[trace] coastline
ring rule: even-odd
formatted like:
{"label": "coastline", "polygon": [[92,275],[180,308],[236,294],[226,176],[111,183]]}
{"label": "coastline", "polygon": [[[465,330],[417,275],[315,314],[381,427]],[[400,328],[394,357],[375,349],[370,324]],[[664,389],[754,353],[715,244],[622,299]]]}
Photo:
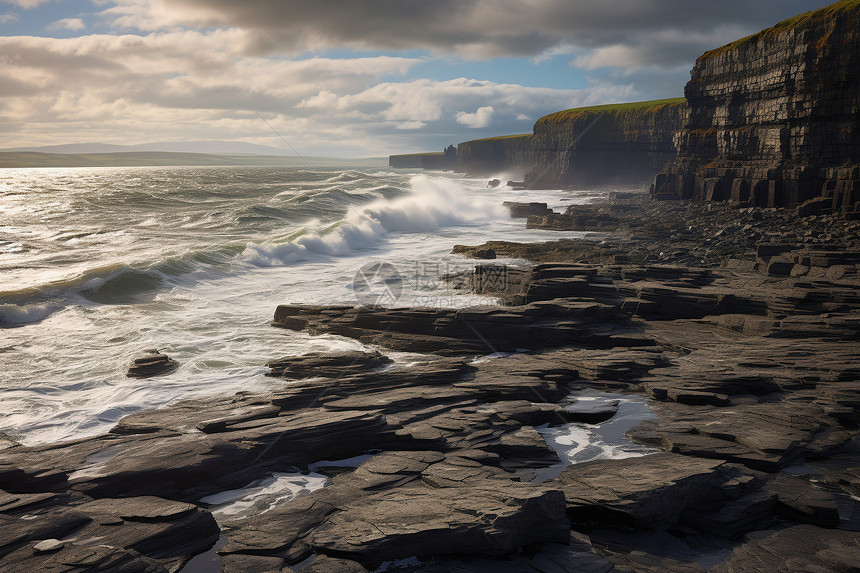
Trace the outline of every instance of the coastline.
{"label": "coastline", "polygon": [[[485,189],[449,186],[413,177],[409,196],[399,173],[304,173],[287,182],[280,173],[262,186],[257,178],[216,192],[220,165],[317,165],[317,159],[172,153],[0,154],[8,166],[206,164],[186,187],[145,178],[103,183],[110,205],[152,207],[143,222],[131,208],[115,233],[103,233],[98,212],[90,234],[75,186],[49,186],[53,216],[62,195],[74,228],[41,233],[49,252],[68,257],[69,245],[94,241],[77,254],[85,266],[125,235],[129,261],[144,238],[163,246],[202,229],[179,258],[154,247],[152,273],[112,261],[63,283],[58,304],[30,304],[31,288],[12,306],[13,324],[40,323],[56,311],[99,304],[134,307],[145,329],[182,339],[212,300],[222,301],[196,347],[212,351],[201,363],[224,365],[232,353],[244,358],[234,396],[219,396],[200,371],[149,346],[127,372],[154,384],[199,385],[195,397],[148,410],[107,409],[97,423],[114,424],[108,433],[57,443],[24,446],[0,434],[0,569],[7,571],[174,573],[303,571],[524,572],[857,571],[860,555],[860,145],[857,133],[860,0],[842,0],[699,56],[681,98],[578,108],[543,116],[530,134],[485,138],[433,153],[390,156],[391,167],[461,170],[495,177]],[[503,239],[517,233],[507,213],[531,233],[565,232],[580,237],[534,243],[499,240],[453,247],[452,255],[475,259],[474,272],[445,272],[445,288],[494,301],[466,308],[397,306],[403,279],[391,263],[366,261],[356,275],[329,257],[355,253],[409,230],[387,253],[447,253],[435,238],[488,236],[447,231],[481,220]],[[208,274],[239,255],[246,270],[299,261],[322,262],[285,289],[283,277],[249,288],[263,271],[207,284],[218,295],[178,309],[171,332],[152,310],[176,275]],[[542,203],[502,203],[502,175],[515,176],[504,192],[654,180],[649,191],[607,193],[557,214]],[[239,322],[267,332],[240,348],[219,334]],[[242,310],[249,298],[256,305],[275,307],[271,328]],[[326,286],[348,296],[346,304],[311,304]],[[17,237],[2,244],[11,253],[32,251],[22,270],[41,259]],[[223,202],[207,211],[174,212],[214,197]],[[292,339],[284,354],[261,359],[282,337]],[[332,224],[308,230],[302,222],[337,215]],[[21,192],[18,213],[30,213],[30,197]],[[166,225],[165,206],[173,205],[174,226]],[[65,358],[74,368],[81,362],[74,349]],[[209,238],[236,237],[214,249]],[[124,333],[111,332],[109,342],[125,343]],[[87,401],[73,383],[69,396]],[[529,261],[515,268],[498,259]]]}
{"label": "coastline", "polygon": [[[825,214],[791,226],[793,211],[650,200],[643,194],[614,194],[587,206],[574,206],[563,220],[529,219],[529,225],[601,225],[599,240],[475,246],[476,252],[535,259],[534,267],[504,271],[505,281],[489,280],[491,260],[462,283],[505,301],[503,307],[472,309],[391,309],[287,305],[277,308],[275,326],[352,337],[385,352],[418,352],[425,356],[411,365],[387,365],[374,354],[323,355],[283,360],[278,376],[291,379],[279,392],[195,400],[126,416],[106,435],[62,444],[6,449],[0,472],[5,543],[0,565],[33,569],[50,565],[69,572],[92,566],[126,571],[179,570],[190,558],[226,538],[218,552],[221,571],[278,570],[303,562],[305,571],[364,571],[395,563],[410,571],[495,570],[541,571],[551,561],[562,570],[727,570],[753,562],[766,569],[791,559],[797,566],[841,569],[857,562],[859,482],[856,468],[860,314],[860,226]],[[570,402],[587,389],[645,396],[656,417],[630,429],[631,439],[662,452],[567,465],[554,479],[533,483],[560,460],[535,427],[604,422],[617,414],[611,403]],[[372,454],[359,465],[330,471],[327,485],[253,517],[216,522],[203,498],[246,486],[275,472],[308,473],[319,462]]]}

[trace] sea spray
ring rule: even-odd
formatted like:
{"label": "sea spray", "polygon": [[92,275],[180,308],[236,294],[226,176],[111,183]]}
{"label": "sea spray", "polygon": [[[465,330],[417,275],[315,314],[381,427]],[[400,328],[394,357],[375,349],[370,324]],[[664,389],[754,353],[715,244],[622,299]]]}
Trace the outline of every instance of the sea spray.
{"label": "sea spray", "polygon": [[[239,391],[264,392],[284,385],[267,375],[266,361],[279,357],[315,352],[362,350],[362,343],[339,337],[290,333],[268,326],[277,303],[358,304],[351,286],[357,270],[372,260],[391,262],[405,277],[402,305],[464,306],[473,298],[439,280],[416,282],[417,270],[445,271],[459,265],[465,270],[475,263],[450,254],[453,244],[476,244],[495,239],[525,241],[570,236],[525,229],[521,220],[510,219],[500,206],[504,200],[525,201],[524,192],[506,188],[486,189],[486,181],[463,179],[454,174],[423,175],[386,168],[368,169],[220,168],[162,168],[18,170],[0,172],[0,244],[21,244],[0,254],[0,324],[0,388],[4,407],[0,430],[27,445],[89,436],[107,431],[121,416],[140,409],[169,404],[184,398],[225,396]],[[157,348],[181,363],[177,371],[153,381],[126,378],[127,362],[147,348]],[[531,193],[529,200],[545,201],[558,211],[577,194],[549,190]]]}
{"label": "sea spray", "polygon": [[391,233],[424,233],[447,227],[473,226],[505,216],[506,212],[499,202],[487,198],[470,196],[463,184],[454,181],[430,177],[426,175],[415,175],[410,182],[411,194],[392,200],[378,200],[362,206],[351,206],[343,220],[324,229],[301,236],[286,244],[249,244],[243,255],[249,263],[260,266],[298,263],[326,257],[348,256],[362,250],[377,247]]}

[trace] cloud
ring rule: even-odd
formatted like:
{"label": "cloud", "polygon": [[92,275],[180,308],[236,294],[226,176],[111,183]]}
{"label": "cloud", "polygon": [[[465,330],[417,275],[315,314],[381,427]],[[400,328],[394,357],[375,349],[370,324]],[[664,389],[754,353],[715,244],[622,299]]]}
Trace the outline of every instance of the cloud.
{"label": "cloud", "polygon": [[[125,143],[159,140],[234,139],[272,145],[283,145],[259,115],[304,154],[364,155],[441,148],[466,138],[523,132],[527,122],[557,110],[586,105],[637,100],[679,93],[695,57],[704,51],[798,13],[824,5],[826,0],[784,0],[778,3],[750,3],[737,0],[706,4],[677,0],[640,0],[608,4],[590,0],[330,0],[324,3],[310,0],[93,0],[102,8],[100,25],[115,26],[114,34],[96,34],[72,38],[0,37],[0,133],[7,145],[33,145],[86,140]],[[537,67],[548,60],[589,71],[584,89],[553,89],[519,85],[515,65],[504,82],[462,77],[418,78],[429,53],[449,55],[447,62],[524,55]],[[77,16],[56,21],[53,29],[80,30],[85,24]],[[47,0],[0,0],[20,8],[34,8]]]}
{"label": "cloud", "polygon": [[523,116],[532,118],[570,107],[628,100],[636,94],[633,84],[622,77],[607,79],[580,90],[550,89],[462,78],[448,80],[414,79],[405,76],[420,59],[383,56],[347,58],[314,57],[299,59],[247,56],[241,50],[251,32],[234,29],[208,31],[177,31],[138,35],[90,35],[74,38],[0,37],[0,132],[7,146],[92,141],[135,143],[150,141],[232,139],[279,146],[284,144],[259,117],[258,113],[303,154],[382,155],[398,151],[440,148],[464,140],[463,124],[488,135],[523,131]]}
{"label": "cloud", "polygon": [[83,30],[87,27],[81,18],[65,18],[60,20],[56,21],[45,28],[50,31],[61,30],[66,29],[64,30],[78,31]]}
{"label": "cloud", "polygon": [[492,120],[494,109],[492,106],[485,106],[477,109],[476,113],[469,113],[461,111],[456,114],[456,121],[461,124],[471,128],[483,128],[489,126]]}
{"label": "cloud", "polygon": [[0,14],[0,24],[4,24],[9,22],[13,22],[18,20],[18,16],[16,14],[12,13],[3,13],[5,14]]}
{"label": "cloud", "polygon": [[34,8],[40,5],[48,3],[55,0],[0,0],[0,2],[17,6],[21,8],[27,9]]}
{"label": "cloud", "polygon": [[232,27],[255,31],[253,38],[245,47],[248,53],[263,54],[287,50],[297,53],[343,47],[363,50],[403,50],[422,49],[474,59],[486,59],[504,56],[529,56],[538,61],[583,50],[598,50],[597,55],[580,60],[582,66],[676,65],[679,60],[691,62],[703,51],[771,25],[784,18],[829,4],[829,0],[791,0],[752,3],[742,0],[703,3],[686,0],[640,0],[608,4],[594,0],[373,0],[329,0],[323,3],[315,0],[258,0],[251,2],[220,0],[117,0],[104,14],[117,25],[142,30],[174,29],[183,27],[212,28]]}
{"label": "cloud", "polygon": [[420,129],[426,126],[427,124],[423,122],[419,121],[407,121],[396,126],[396,129],[403,130],[415,130]]}

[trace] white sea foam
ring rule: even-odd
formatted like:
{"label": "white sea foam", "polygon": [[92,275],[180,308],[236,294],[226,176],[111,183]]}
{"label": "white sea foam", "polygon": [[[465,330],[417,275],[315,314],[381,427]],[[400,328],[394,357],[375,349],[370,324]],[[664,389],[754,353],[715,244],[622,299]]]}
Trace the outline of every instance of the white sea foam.
{"label": "white sea foam", "polygon": [[492,201],[488,198],[470,196],[463,185],[453,181],[419,175],[413,177],[410,183],[412,191],[409,195],[389,201],[380,200],[358,207],[352,206],[342,221],[323,230],[299,237],[290,242],[282,244],[249,244],[242,256],[250,263],[260,266],[296,263],[328,257],[348,256],[358,251],[377,246],[390,233],[416,233],[432,231],[447,227],[475,225],[505,216],[506,212],[498,201]]}
{"label": "white sea foam", "polygon": [[[0,196],[2,241],[24,244],[24,251],[0,255],[0,364],[0,394],[4,409],[0,429],[26,446],[105,433],[121,416],[136,410],[167,405],[184,398],[226,396],[239,391],[264,392],[283,387],[286,382],[265,376],[269,359],[311,352],[368,349],[356,340],[273,329],[268,325],[278,303],[356,304],[351,284],[357,270],[369,261],[384,260],[395,265],[405,277],[400,305],[459,306],[473,301],[440,281],[429,290],[416,286],[411,270],[419,265],[446,271],[474,266],[474,262],[450,254],[453,244],[476,244],[495,239],[522,241],[554,239],[572,234],[524,229],[523,221],[510,219],[500,206],[503,201],[545,201],[558,211],[576,193],[553,191],[530,192],[485,188],[486,181],[462,180],[451,174],[430,176],[386,169],[349,170],[344,178],[336,169],[229,168],[100,169],[8,170],[0,178],[23,191]],[[147,348],[158,348],[180,363],[178,370],[152,380],[125,376],[130,361]],[[404,354],[397,362],[405,364],[419,359]],[[375,201],[376,193],[393,199]]]}
{"label": "white sea foam", "polygon": [[307,474],[295,473],[274,473],[263,479],[255,481],[243,488],[225,491],[202,498],[200,502],[210,505],[210,510],[215,518],[220,521],[231,521],[261,515],[280,505],[324,487],[329,479],[325,475],[314,473]]}
{"label": "white sea foam", "polygon": [[21,306],[13,304],[2,304],[0,307],[0,326],[5,325],[16,325],[34,323],[42,320],[55,311],[56,307],[49,305],[27,305]]}

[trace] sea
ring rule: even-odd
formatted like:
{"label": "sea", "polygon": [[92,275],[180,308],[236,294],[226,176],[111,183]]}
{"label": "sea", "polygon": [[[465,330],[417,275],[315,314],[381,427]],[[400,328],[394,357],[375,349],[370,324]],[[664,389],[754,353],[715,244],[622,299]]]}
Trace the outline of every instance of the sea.
{"label": "sea", "polygon": [[[394,307],[462,307],[499,304],[497,300],[465,292],[447,277],[474,268],[476,262],[450,252],[455,244],[477,245],[489,240],[538,241],[583,236],[579,233],[527,230],[523,219],[511,219],[503,201],[540,201],[559,211],[574,203],[585,203],[610,189],[522,191],[504,185],[509,174],[499,173],[500,187],[488,187],[488,178],[474,179],[451,173],[434,173],[344,162],[310,166],[75,168],[3,169],[0,173],[0,433],[22,444],[33,445],[87,437],[108,431],[122,416],[141,409],[162,406],[185,398],[226,396],[241,391],[264,392],[285,384],[266,375],[268,360],[311,352],[365,349],[359,342],[336,336],[314,336],[269,326],[277,304],[360,304],[380,283],[388,297],[375,302]],[[161,351],[180,363],[173,373],[144,380],[125,376],[130,362],[150,349]],[[409,362],[414,356],[387,352],[396,361]],[[499,259],[499,264],[520,264],[525,261]]]}

